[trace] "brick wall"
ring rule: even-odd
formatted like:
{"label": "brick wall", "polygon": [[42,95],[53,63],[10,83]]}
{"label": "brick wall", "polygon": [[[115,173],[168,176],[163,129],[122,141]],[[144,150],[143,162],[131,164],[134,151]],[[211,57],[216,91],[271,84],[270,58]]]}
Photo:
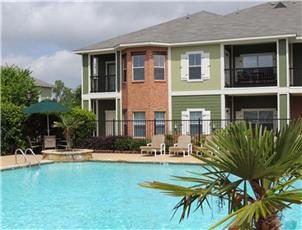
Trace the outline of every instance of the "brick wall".
{"label": "brick wall", "polygon": [[[124,111],[127,110],[127,119],[132,121],[133,117],[133,112],[145,112],[147,120],[154,120],[154,112],[165,112],[166,116],[166,119],[168,119],[168,79],[167,49],[160,47],[145,47],[143,48],[133,48],[125,49],[122,54],[126,55],[127,63],[127,81],[125,82],[122,81],[122,108]],[[145,52],[145,62],[144,66],[145,70],[145,77],[144,81],[132,81],[132,55],[137,52]],[[154,80],[154,73],[153,56],[154,52],[166,52],[165,65],[165,80]],[[128,133],[132,135],[132,125],[129,125]],[[147,130],[147,135],[148,137],[152,136],[152,132]]]}
{"label": "brick wall", "polygon": [[291,96],[290,99],[290,106],[291,114],[291,118],[302,118],[302,96]]}

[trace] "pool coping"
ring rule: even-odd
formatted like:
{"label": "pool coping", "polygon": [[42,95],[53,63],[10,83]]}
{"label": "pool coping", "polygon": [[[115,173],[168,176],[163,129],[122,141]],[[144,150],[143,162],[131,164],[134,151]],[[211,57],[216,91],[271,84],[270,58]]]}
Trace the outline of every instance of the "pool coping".
{"label": "pool coping", "polygon": [[41,165],[53,164],[68,163],[80,163],[85,162],[85,163],[89,162],[93,162],[112,163],[122,163],[141,164],[160,164],[165,165],[163,164],[180,165],[203,165],[204,163],[184,162],[180,162],[160,161],[145,161],[125,160],[110,160],[106,159],[102,160],[97,160],[93,159],[95,160],[74,161],[56,161],[46,160],[39,162],[41,163],[24,164],[20,164],[4,166],[0,168],[0,171],[4,171],[18,169],[32,167],[32,166],[35,167]]}

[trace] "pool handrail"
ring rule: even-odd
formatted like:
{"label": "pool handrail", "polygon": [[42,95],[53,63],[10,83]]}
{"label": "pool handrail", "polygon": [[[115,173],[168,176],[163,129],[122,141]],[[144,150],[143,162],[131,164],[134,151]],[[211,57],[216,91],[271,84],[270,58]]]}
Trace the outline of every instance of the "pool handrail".
{"label": "pool handrail", "polygon": [[27,158],[25,154],[21,148],[19,148],[15,150],[15,163],[17,164],[18,163],[17,160],[17,155],[19,151],[22,155],[26,163],[30,165],[31,164],[29,160]]}
{"label": "pool handrail", "polygon": [[31,149],[33,148],[27,148],[24,153],[26,154],[24,155],[26,155],[28,151],[33,155],[35,159],[38,163],[40,166],[40,161],[37,157],[33,150]]}

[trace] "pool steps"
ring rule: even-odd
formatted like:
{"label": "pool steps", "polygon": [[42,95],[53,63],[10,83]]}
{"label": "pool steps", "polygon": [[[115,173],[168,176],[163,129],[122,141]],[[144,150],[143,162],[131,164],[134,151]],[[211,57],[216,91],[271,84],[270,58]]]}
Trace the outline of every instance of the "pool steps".
{"label": "pool steps", "polygon": [[30,148],[25,149],[25,151],[24,151],[20,148],[19,148],[15,150],[15,163],[18,164],[17,159],[17,154],[20,153],[21,153],[24,159],[28,166],[31,166],[32,164],[32,162],[28,159],[26,155],[29,152],[32,156],[33,154],[33,156],[38,163],[39,167],[40,165],[40,161],[36,156],[36,155],[32,149]]}

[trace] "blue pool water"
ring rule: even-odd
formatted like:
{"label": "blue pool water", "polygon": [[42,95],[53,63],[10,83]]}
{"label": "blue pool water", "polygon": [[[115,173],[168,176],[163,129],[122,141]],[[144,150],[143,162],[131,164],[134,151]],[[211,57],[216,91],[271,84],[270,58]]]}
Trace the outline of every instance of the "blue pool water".
{"label": "blue pool water", "polygon": [[[171,220],[172,210],[178,199],[164,195],[157,191],[138,187],[139,182],[157,180],[169,182],[171,175],[189,175],[188,171],[201,172],[201,167],[193,165],[178,165],[111,163],[78,163],[52,164],[36,167],[5,171],[1,172],[2,208],[1,225],[3,229],[32,229],[36,228],[49,229],[148,229],[205,229],[226,215],[226,211],[219,209],[216,200],[211,200],[213,210],[206,208],[203,212],[199,210],[192,214],[190,218],[178,224],[179,214]],[[302,229],[302,223],[301,218],[302,210],[301,206],[293,206],[293,208],[283,213],[283,229]]]}

